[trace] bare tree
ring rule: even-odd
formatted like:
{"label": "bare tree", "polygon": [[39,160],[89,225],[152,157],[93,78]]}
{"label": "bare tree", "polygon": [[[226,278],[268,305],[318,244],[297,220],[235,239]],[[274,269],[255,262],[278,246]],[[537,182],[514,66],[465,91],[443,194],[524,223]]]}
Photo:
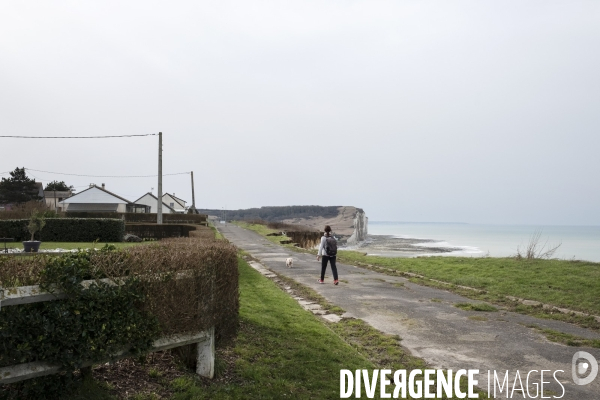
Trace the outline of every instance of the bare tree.
{"label": "bare tree", "polygon": [[554,255],[557,250],[562,244],[562,242],[554,246],[548,246],[548,237],[542,245],[541,242],[542,230],[536,230],[532,235],[524,251],[521,250],[521,246],[517,246],[517,250],[516,259],[526,259],[530,260],[537,259],[550,259]]}

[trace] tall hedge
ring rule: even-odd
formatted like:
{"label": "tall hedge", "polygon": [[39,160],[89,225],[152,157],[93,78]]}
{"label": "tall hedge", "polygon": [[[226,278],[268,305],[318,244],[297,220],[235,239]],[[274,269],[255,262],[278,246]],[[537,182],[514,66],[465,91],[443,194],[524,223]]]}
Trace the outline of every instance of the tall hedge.
{"label": "tall hedge", "polygon": [[[95,218],[47,218],[45,226],[41,232],[36,233],[35,240],[62,242],[91,242],[97,240],[103,242],[118,242],[122,241],[125,230],[125,224],[123,220],[119,219]],[[25,219],[17,220],[0,220],[0,237],[14,238],[16,242],[30,240],[30,235],[27,229],[29,220]]]}

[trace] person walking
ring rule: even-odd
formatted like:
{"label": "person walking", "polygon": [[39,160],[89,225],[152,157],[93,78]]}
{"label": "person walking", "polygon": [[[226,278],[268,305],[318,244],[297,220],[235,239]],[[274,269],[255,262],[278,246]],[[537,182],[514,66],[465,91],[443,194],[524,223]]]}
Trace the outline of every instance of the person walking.
{"label": "person walking", "polygon": [[334,280],[334,285],[339,285],[338,276],[336,265],[337,245],[336,239],[332,236],[331,232],[331,228],[328,224],[324,229],[325,233],[321,239],[321,240],[317,256],[317,262],[322,258],[321,263],[321,274],[320,279],[317,283],[324,284],[324,278],[327,267],[328,261],[331,265],[331,269],[333,274]]}

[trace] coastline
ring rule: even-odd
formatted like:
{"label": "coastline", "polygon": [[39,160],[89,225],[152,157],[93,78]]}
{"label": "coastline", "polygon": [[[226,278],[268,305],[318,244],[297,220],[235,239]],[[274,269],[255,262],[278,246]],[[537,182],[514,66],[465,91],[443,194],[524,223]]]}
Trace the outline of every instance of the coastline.
{"label": "coastline", "polygon": [[365,240],[349,246],[345,246],[340,249],[364,252],[369,255],[388,257],[410,258],[412,257],[434,255],[449,255],[453,253],[465,251],[463,247],[456,247],[436,246],[435,243],[440,243],[438,240],[414,238],[400,238],[393,235],[374,235],[368,234]]}

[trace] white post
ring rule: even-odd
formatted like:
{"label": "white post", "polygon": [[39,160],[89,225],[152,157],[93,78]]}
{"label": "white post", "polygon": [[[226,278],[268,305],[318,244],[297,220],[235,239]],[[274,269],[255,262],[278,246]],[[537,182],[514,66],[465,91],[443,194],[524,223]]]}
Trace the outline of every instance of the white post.
{"label": "white post", "polygon": [[197,344],[197,361],[196,372],[198,375],[212,379],[214,376],[215,349],[214,326],[208,329],[208,337],[206,340],[202,341]]}
{"label": "white post", "polygon": [[162,195],[163,197],[162,188],[162,132],[159,132],[159,146],[158,169],[158,192],[157,199],[158,197],[157,204],[157,224],[162,224],[163,220],[162,215]]}

